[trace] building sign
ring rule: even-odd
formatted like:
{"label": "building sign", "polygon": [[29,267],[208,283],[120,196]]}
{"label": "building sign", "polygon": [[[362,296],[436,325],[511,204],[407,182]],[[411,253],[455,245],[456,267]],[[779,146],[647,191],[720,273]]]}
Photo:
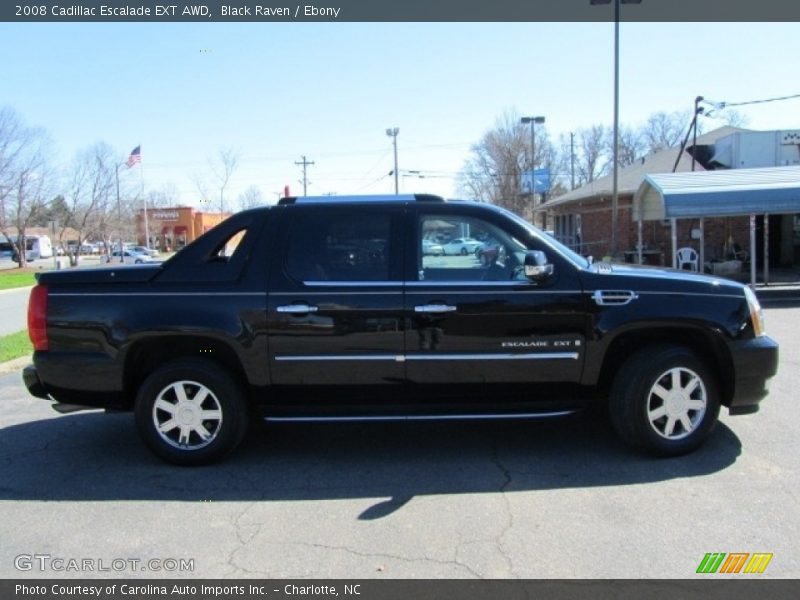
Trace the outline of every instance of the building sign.
{"label": "building sign", "polygon": [[150,218],[151,218],[163,221],[175,221],[179,220],[179,213],[176,211],[159,211],[150,213]]}
{"label": "building sign", "polygon": [[533,193],[547,193],[550,189],[550,173],[549,168],[542,168],[532,171],[526,171],[521,174],[521,190],[523,194],[530,194],[533,189]]}

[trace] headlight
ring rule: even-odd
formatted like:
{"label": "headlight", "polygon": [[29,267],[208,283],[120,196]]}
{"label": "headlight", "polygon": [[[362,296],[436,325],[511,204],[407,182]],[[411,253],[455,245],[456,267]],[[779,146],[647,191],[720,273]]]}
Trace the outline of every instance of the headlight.
{"label": "headlight", "polygon": [[751,288],[747,286],[745,286],[744,290],[749,309],[751,321],[752,321],[754,334],[756,337],[765,335],[765,331],[763,311],[755,294]]}

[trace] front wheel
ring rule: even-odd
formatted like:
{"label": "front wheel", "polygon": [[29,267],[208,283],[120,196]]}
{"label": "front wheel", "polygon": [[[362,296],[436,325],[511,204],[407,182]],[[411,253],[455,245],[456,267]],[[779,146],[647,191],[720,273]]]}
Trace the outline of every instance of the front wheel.
{"label": "front wheel", "polygon": [[690,348],[674,345],[661,345],[645,348],[632,355],[619,371],[614,381],[609,400],[610,416],[615,429],[628,444],[652,453],[664,456],[675,456],[689,452],[700,446],[711,433],[718,419],[720,404],[716,380],[704,362]]}
{"label": "front wheel", "polygon": [[150,450],[166,461],[180,465],[198,465],[212,463],[232,451],[241,441],[247,429],[248,413],[244,396],[239,386],[229,372],[210,360],[182,359],[168,364],[151,374],[140,387],[135,404],[135,418],[140,435]]}

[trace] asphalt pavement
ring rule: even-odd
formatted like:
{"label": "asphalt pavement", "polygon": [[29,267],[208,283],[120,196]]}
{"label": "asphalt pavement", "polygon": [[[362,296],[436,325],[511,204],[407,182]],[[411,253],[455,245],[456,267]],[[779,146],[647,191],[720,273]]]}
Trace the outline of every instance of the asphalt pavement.
{"label": "asphalt pavement", "polygon": [[[774,555],[763,575],[702,575],[707,577],[800,577],[800,451],[796,427],[800,419],[800,308],[766,310],[768,332],[781,343],[781,367],[760,413],[733,418],[724,413],[712,440],[694,454],[674,459],[655,459],[631,452],[617,439],[606,420],[595,413],[553,421],[499,423],[286,425],[257,429],[230,459],[208,468],[178,468],[162,463],[143,449],[129,414],[79,413],[60,417],[44,401],[27,396],[17,372],[0,378],[0,577],[109,577],[524,578],[693,578],[706,552],[766,552]],[[117,559],[192,559],[192,571],[141,570],[141,564],[118,571],[18,571],[19,557],[33,554],[111,562]]]}
{"label": "asphalt pavement", "polygon": [[30,293],[30,288],[20,288],[9,290],[0,290],[0,336],[19,331],[26,328],[27,310],[27,304]]}

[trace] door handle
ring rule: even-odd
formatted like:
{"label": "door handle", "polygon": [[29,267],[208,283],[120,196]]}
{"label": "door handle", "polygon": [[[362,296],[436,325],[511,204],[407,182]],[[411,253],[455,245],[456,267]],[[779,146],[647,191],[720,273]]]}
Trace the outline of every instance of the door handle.
{"label": "door handle", "polygon": [[433,314],[437,314],[453,312],[457,310],[458,307],[444,304],[428,304],[426,305],[419,305],[414,307],[414,311],[417,313]]}
{"label": "door handle", "polygon": [[305,314],[318,311],[318,307],[305,304],[291,304],[289,305],[277,306],[277,313],[300,314]]}

